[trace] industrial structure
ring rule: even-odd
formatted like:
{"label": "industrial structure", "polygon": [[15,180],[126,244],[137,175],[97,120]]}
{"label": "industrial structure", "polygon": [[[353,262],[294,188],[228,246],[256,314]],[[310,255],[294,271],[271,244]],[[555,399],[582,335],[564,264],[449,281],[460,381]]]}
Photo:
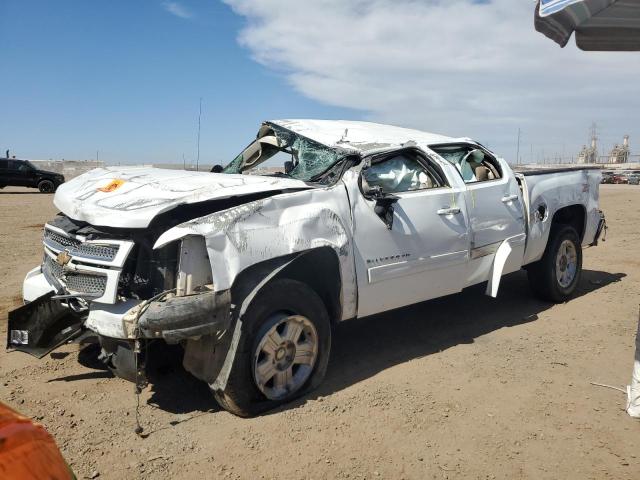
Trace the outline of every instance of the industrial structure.
{"label": "industrial structure", "polygon": [[613,148],[610,153],[609,158],[609,163],[624,163],[628,162],[630,153],[629,142],[629,135],[625,135],[623,138],[623,142],[621,146],[617,144]]}
{"label": "industrial structure", "polygon": [[604,155],[604,149],[601,156],[598,152],[598,144],[597,125],[593,122],[589,130],[590,143],[588,147],[584,145],[578,154],[576,161],[579,164],[594,164],[598,163],[619,164],[630,162],[630,156],[629,135],[624,135],[622,145],[615,144],[608,156]]}
{"label": "industrial structure", "polygon": [[585,144],[579,153],[577,158],[576,163],[580,164],[591,163],[597,163],[598,157],[597,141],[596,124],[592,123],[590,130],[590,145],[588,148]]}

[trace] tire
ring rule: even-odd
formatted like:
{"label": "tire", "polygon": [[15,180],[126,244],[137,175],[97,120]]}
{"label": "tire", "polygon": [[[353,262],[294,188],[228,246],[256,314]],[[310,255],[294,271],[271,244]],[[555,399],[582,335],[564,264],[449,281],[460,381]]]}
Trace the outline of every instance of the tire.
{"label": "tire", "polygon": [[542,258],[538,262],[531,264],[527,270],[530,285],[535,295],[542,299],[556,303],[562,303],[568,301],[574,293],[576,288],[579,283],[582,271],[582,250],[578,234],[573,227],[566,225],[557,225],[552,228],[547,246]]}
{"label": "tire", "polygon": [[[318,295],[304,283],[288,279],[278,279],[265,286],[254,299],[241,319],[243,323],[239,343],[225,390],[212,389],[215,399],[226,410],[241,417],[250,417],[274,408],[299,397],[317,387],[322,381],[325,375],[331,347],[331,326],[325,305]],[[285,388],[280,388],[285,377],[292,383],[287,383]],[[296,334],[299,328],[301,332],[291,341],[289,337]],[[275,337],[283,342],[269,342]],[[294,363],[304,357],[304,364]],[[259,378],[271,380],[259,382]],[[277,373],[269,377],[272,370]],[[289,377],[283,374],[289,371]]]}
{"label": "tire", "polygon": [[38,184],[38,188],[41,193],[51,193],[55,192],[56,188],[55,184],[50,180],[41,180]]}

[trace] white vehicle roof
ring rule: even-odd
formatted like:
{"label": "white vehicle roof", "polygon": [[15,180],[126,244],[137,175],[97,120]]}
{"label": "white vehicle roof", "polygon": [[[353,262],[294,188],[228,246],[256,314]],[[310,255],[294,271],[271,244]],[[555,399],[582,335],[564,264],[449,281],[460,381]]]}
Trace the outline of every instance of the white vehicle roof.
{"label": "white vehicle roof", "polygon": [[409,142],[413,142],[420,147],[426,147],[430,145],[452,143],[462,141],[471,141],[467,138],[457,138],[400,127],[375,123],[358,121],[300,119],[289,119],[285,120],[275,120],[268,122],[287,129],[329,147],[352,149],[360,153],[369,153],[376,150],[384,150],[395,147],[399,147]]}

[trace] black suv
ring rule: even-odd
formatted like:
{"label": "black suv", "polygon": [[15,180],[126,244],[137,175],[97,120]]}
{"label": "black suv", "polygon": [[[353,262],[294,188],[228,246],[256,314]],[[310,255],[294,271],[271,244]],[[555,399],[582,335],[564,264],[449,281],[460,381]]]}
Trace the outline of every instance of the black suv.
{"label": "black suv", "polygon": [[38,169],[31,163],[27,160],[0,158],[0,188],[7,186],[20,186],[37,188],[43,193],[51,193],[55,191],[60,184],[64,183],[65,180],[63,175],[53,172],[46,171]]}

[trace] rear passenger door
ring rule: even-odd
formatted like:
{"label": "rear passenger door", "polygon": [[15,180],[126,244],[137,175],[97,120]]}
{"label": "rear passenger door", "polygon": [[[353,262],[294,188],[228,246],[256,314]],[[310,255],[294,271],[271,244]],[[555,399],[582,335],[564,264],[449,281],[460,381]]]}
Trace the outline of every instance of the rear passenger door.
{"label": "rear passenger door", "polygon": [[9,166],[8,170],[11,181],[11,185],[18,186],[30,186],[30,179],[32,171],[26,163],[18,160],[8,160]]}
{"label": "rear passenger door", "polygon": [[3,187],[11,184],[9,182],[8,160],[4,159],[0,159],[0,187]]}
{"label": "rear passenger door", "polygon": [[18,168],[20,162],[12,159],[7,161],[6,175],[7,181],[7,185],[14,186],[22,186],[24,182],[22,177],[20,175]]}
{"label": "rear passenger door", "polygon": [[471,235],[470,261],[467,275],[466,286],[486,281],[491,273],[496,252],[503,242],[508,241],[511,248],[511,252],[502,271],[503,275],[521,269],[525,245],[525,220],[523,214],[522,196],[518,183],[505,161],[497,158],[487,150],[479,145],[471,143],[462,143],[455,145],[431,147],[438,153],[454,164],[466,186],[466,200],[469,216]]}

